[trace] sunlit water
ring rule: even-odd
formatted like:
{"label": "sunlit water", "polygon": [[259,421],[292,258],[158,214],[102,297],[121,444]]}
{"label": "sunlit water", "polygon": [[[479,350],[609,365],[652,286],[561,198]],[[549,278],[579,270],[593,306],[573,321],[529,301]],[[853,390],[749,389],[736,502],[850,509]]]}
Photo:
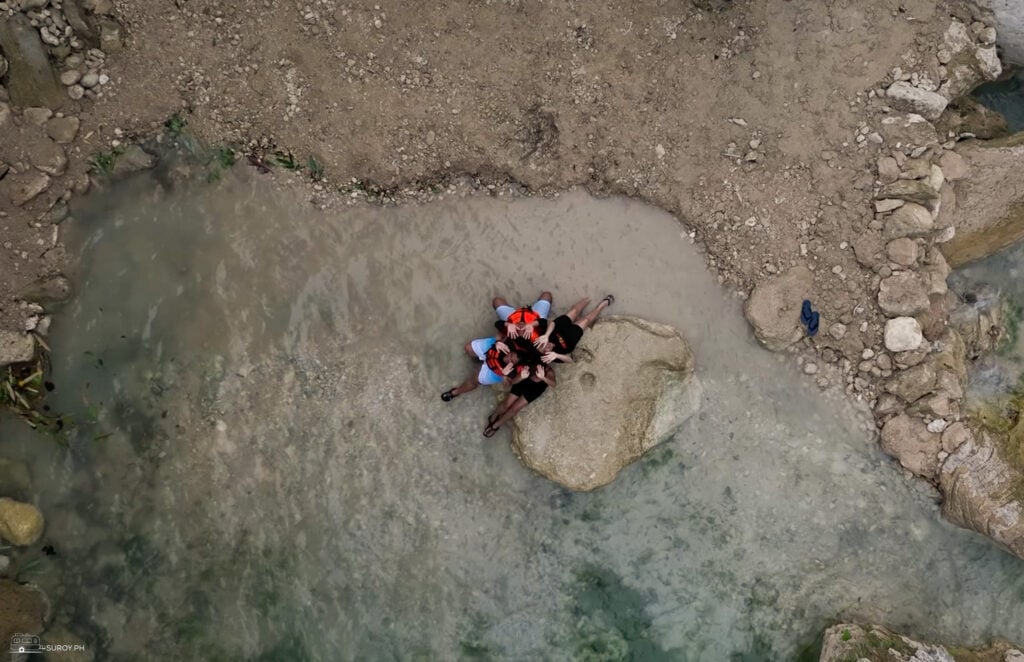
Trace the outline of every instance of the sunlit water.
{"label": "sunlit water", "polygon": [[[598,201],[576,192],[551,200],[469,199],[390,209],[356,207],[323,213],[249,172],[165,190],[145,176],[98,195],[78,216],[80,291],[53,324],[55,407],[79,416],[70,452],[10,421],[3,426],[0,453],[31,462],[35,498],[49,519],[46,538],[59,552],[38,580],[53,593],[58,612],[98,647],[104,659],[450,660],[454,659],[790,660],[835,618],[865,618],[924,636],[974,643],[996,634],[1024,641],[1024,564],[978,536],[943,523],[928,490],[904,477],[864,431],[868,418],[839,399],[828,399],[790,364],[756,347],[734,299],[725,297],[674,218],[624,198]],[[529,472],[511,455],[505,430],[489,441],[480,434],[494,395],[481,389],[446,405],[437,396],[471,369],[461,345],[493,328],[489,300],[496,293],[526,303],[541,289],[553,290],[558,311],[582,296],[617,295],[613,313],[638,315],[679,327],[692,344],[705,390],[703,408],[676,436],[595,494],[572,494]]]}

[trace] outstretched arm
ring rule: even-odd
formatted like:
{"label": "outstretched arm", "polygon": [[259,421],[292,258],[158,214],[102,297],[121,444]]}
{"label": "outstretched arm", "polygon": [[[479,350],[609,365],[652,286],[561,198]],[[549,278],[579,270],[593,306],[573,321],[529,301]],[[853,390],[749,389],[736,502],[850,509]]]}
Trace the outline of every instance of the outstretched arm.
{"label": "outstretched arm", "polygon": [[572,363],[573,361],[570,355],[553,352],[547,352],[541,357],[544,364],[549,364],[557,360],[559,360],[565,363]]}

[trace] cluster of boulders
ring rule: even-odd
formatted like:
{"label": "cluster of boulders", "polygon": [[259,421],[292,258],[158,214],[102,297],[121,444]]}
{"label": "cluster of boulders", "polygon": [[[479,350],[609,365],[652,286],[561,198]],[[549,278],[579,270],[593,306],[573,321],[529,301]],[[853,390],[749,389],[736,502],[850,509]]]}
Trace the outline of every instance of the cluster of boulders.
{"label": "cluster of boulders", "polygon": [[970,659],[979,662],[1024,662],[1024,652],[1009,642],[997,641],[983,649],[954,649],[958,654],[956,658],[946,646],[921,642],[899,634],[878,625],[862,625],[846,623],[836,625],[826,630],[819,662],[844,662],[850,660],[874,662],[954,662],[958,659]]}
{"label": "cluster of boulders", "polygon": [[[957,190],[974,176],[969,162],[960,153],[959,141],[975,137],[965,133],[938,134],[934,124],[952,99],[959,98],[979,83],[997,77],[1002,69],[995,51],[995,29],[981,23],[967,25],[954,18],[932,63],[918,71],[894,70],[892,83],[871,95],[885,103],[879,130],[885,150],[876,161],[873,192],[874,218],[851,245],[858,263],[871,273],[878,313],[885,319],[880,342],[859,350],[859,362],[844,350],[847,391],[867,396],[876,416],[882,447],[909,471],[938,485],[946,495],[945,512],[951,521],[983,532],[1024,558],[1024,507],[1008,488],[1013,473],[998,457],[996,442],[970,427],[963,406],[968,358],[992,349],[999,337],[998,309],[963,304],[946,284],[950,270],[943,249],[958,233]],[[799,265],[756,287],[746,302],[745,312],[760,343],[777,352],[791,347],[807,335],[799,320],[802,300],[814,298],[814,273]],[[828,342],[842,343],[849,330],[842,321],[821,320]],[[825,343],[814,343],[826,364],[835,362],[835,352]],[[807,374],[818,374],[818,365],[805,359],[800,361]]]}

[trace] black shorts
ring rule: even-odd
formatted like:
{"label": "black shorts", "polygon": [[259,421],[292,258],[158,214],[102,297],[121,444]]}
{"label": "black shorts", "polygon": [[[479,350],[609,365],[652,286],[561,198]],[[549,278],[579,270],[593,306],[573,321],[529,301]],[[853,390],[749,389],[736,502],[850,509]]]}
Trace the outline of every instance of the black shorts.
{"label": "black shorts", "polygon": [[545,392],[548,387],[547,383],[543,381],[535,381],[531,379],[526,379],[512,386],[510,392],[514,395],[524,398],[529,404],[538,398]]}
{"label": "black shorts", "polygon": [[558,353],[569,354],[574,350],[584,334],[584,330],[573,322],[567,315],[558,316],[553,322],[554,326],[553,334],[561,337],[561,342],[555,342],[555,349]]}

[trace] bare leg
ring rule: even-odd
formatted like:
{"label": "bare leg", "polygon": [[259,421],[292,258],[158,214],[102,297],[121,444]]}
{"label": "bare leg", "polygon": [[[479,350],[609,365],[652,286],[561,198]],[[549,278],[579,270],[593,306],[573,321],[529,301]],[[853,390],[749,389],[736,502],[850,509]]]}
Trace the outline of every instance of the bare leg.
{"label": "bare leg", "polygon": [[499,428],[508,421],[515,417],[519,412],[529,404],[525,398],[518,397],[515,403],[504,412],[500,418],[498,418],[492,426],[495,430]]}
{"label": "bare leg", "polygon": [[460,384],[452,389],[441,394],[442,400],[449,401],[458,396],[476,389],[479,384],[477,375],[479,370],[474,370],[473,374]]}
{"label": "bare leg", "polygon": [[492,299],[492,305],[496,310],[500,306],[506,305],[505,306],[509,305],[505,298],[499,296]]}
{"label": "bare leg", "polygon": [[511,408],[519,396],[509,393],[502,402],[497,405],[494,410],[488,418],[488,421],[496,420],[502,416],[509,408]]}
{"label": "bare leg", "polygon": [[611,304],[611,300],[607,297],[599,302],[594,308],[593,310],[576,322],[576,324],[585,330],[587,328],[595,321],[601,312]]}
{"label": "bare leg", "polygon": [[471,343],[465,343],[464,350],[467,355],[474,359],[478,359],[476,352],[473,349]]}
{"label": "bare leg", "polygon": [[565,314],[571,321],[575,322],[578,317],[582,314],[582,312],[590,302],[589,298],[585,297],[572,306]]}

